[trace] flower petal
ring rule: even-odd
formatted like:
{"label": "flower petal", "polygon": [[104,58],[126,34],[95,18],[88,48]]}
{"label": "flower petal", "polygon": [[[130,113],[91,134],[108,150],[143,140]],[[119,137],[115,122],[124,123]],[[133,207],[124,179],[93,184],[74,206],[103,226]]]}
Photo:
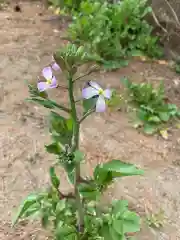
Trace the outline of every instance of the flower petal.
{"label": "flower petal", "polygon": [[89,83],[89,87],[90,85],[93,89],[94,88],[98,90],[101,90],[102,88],[101,89],[100,85],[93,81],[89,81],[88,85]]}
{"label": "flower petal", "polygon": [[37,87],[40,93],[41,92],[42,92],[48,89],[49,87],[49,85],[45,82],[39,82],[37,85]]}
{"label": "flower petal", "polygon": [[112,90],[108,89],[107,89],[103,91],[103,94],[105,98],[110,99],[112,95]]}
{"label": "flower petal", "polygon": [[42,75],[43,75],[45,79],[50,80],[48,79],[52,79],[52,75],[53,76],[51,67],[45,67],[42,71]]}
{"label": "flower petal", "polygon": [[97,102],[96,103],[96,112],[104,112],[106,108],[106,104],[105,101],[104,96],[100,95],[98,98]]}
{"label": "flower petal", "polygon": [[56,71],[60,70],[60,67],[55,61],[52,65],[52,69]]}
{"label": "flower petal", "polygon": [[57,81],[55,76],[53,76],[51,84],[50,83],[49,88],[56,88],[57,86]]}
{"label": "flower petal", "polygon": [[83,98],[88,99],[92,98],[94,96],[99,95],[98,92],[99,94],[98,90],[91,87],[86,87],[88,88],[84,88],[82,91],[82,94]]}

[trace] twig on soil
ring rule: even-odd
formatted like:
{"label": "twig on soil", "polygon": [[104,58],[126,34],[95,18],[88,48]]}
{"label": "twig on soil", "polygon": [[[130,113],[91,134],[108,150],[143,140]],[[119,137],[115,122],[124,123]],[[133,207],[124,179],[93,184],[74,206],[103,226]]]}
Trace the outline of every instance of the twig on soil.
{"label": "twig on soil", "polygon": [[164,0],[166,4],[167,4],[171,11],[175,19],[176,23],[180,26],[180,22],[178,18],[176,13],[170,3],[166,0]]}

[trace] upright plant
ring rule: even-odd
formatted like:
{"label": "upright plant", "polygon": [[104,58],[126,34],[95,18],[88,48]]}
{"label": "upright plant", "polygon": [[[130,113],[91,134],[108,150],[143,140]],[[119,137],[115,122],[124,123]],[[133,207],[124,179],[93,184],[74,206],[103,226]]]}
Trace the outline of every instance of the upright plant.
{"label": "upright plant", "polygon": [[[111,98],[112,91],[109,89],[103,90],[98,84],[93,81],[89,81],[87,85],[82,91],[82,100],[77,100],[74,90],[76,82],[83,76],[75,77],[78,66],[88,61],[94,60],[98,58],[87,53],[83,47],[78,48],[74,45],[70,44],[54,55],[55,62],[43,69],[42,73],[46,81],[38,82],[37,87],[29,86],[31,96],[30,100],[50,109],[49,128],[52,139],[52,143],[46,146],[46,151],[57,156],[57,161],[49,169],[51,184],[47,190],[29,195],[23,202],[12,224],[16,224],[19,219],[23,219],[32,216],[39,216],[43,227],[49,228],[52,235],[52,239],[83,240],[87,239],[93,240],[98,239],[111,240],[123,240],[128,239],[128,233],[136,232],[140,230],[140,218],[136,213],[129,210],[127,201],[123,200],[113,201],[111,206],[102,207],[99,203],[102,194],[115,179],[126,176],[139,175],[144,173],[133,165],[115,159],[109,162],[98,164],[95,168],[92,177],[83,178],[81,174],[81,163],[86,156],[79,149],[79,143],[80,125],[86,118],[94,112],[101,112],[105,111],[107,99]],[[67,80],[67,87],[69,99],[69,107],[66,107],[52,100],[50,100],[46,92],[49,88],[55,88],[58,86],[56,78],[52,70],[61,70]],[[61,191],[60,182],[56,167],[59,164],[65,171],[71,184],[73,185],[73,191],[66,194]],[[80,116],[77,106],[81,101],[84,110]],[[65,113],[60,116],[59,110]]]}

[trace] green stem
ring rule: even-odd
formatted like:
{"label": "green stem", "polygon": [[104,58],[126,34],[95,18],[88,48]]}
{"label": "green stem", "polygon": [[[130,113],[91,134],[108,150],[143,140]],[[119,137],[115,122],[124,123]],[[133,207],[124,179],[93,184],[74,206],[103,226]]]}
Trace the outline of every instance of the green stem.
{"label": "green stem", "polygon": [[92,109],[90,110],[83,115],[83,117],[79,120],[79,124],[80,123],[83,121],[90,115],[94,112],[95,112],[95,109]]}
{"label": "green stem", "polygon": [[[70,74],[68,78],[69,88],[69,96],[71,108],[71,114],[73,122],[73,129],[72,146],[71,151],[72,153],[78,149],[79,147],[79,135],[80,125],[79,123],[77,114],[75,101],[74,96],[74,90],[73,79],[71,75]],[[84,216],[82,203],[79,192],[78,187],[80,176],[80,163],[77,163],[75,169],[75,179],[74,186],[76,202],[78,211],[78,215],[79,219],[78,220],[79,232],[83,232],[84,224]]]}

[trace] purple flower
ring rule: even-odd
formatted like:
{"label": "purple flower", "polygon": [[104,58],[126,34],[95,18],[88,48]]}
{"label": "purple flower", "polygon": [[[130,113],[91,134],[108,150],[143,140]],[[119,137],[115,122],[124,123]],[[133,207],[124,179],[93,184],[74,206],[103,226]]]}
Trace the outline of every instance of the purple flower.
{"label": "purple flower", "polygon": [[56,71],[57,71],[61,70],[60,66],[57,64],[53,56],[52,57],[52,61],[53,63],[51,65],[52,69]]}
{"label": "purple flower", "polygon": [[105,98],[108,99],[110,99],[112,95],[112,91],[109,89],[103,90],[96,82],[92,81],[91,81],[88,83],[89,87],[85,88],[82,90],[82,94],[83,98],[88,99],[93,98],[91,97],[97,96],[96,108],[96,112],[104,112],[106,108],[106,105]]}
{"label": "purple flower", "polygon": [[61,70],[60,66],[55,62],[52,64],[52,69],[56,71],[57,71]]}
{"label": "purple flower", "polygon": [[47,80],[44,82],[39,82],[37,85],[38,90],[41,92],[42,92],[50,88],[56,88],[57,86],[57,81],[55,77],[55,75],[54,77],[52,71],[51,67],[45,67],[42,71],[42,73],[43,77]]}

